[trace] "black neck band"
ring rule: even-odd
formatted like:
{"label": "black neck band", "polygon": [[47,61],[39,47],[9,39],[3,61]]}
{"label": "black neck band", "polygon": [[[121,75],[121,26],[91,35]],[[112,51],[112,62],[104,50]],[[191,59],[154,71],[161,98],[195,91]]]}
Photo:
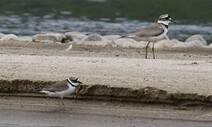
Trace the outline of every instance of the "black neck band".
{"label": "black neck band", "polygon": [[162,25],[163,25],[168,29],[169,26],[163,23],[158,23]]}
{"label": "black neck band", "polygon": [[168,29],[169,26],[164,24],[164,26]]}
{"label": "black neck band", "polygon": [[70,83],[72,87],[77,87],[69,80],[71,79],[67,79],[67,80],[69,83],[69,85]]}

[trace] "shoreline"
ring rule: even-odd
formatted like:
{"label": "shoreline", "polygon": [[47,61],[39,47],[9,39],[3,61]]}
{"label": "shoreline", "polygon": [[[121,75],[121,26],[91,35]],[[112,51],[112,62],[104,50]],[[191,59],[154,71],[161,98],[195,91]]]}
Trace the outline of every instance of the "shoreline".
{"label": "shoreline", "polygon": [[[145,53],[143,49],[121,48],[94,46],[73,45],[73,49],[69,51],[64,51],[69,44],[56,44],[26,43],[6,43],[5,43],[0,45],[1,51],[0,53],[1,67],[0,83],[2,95],[34,96],[34,92],[30,88],[38,87],[42,87],[50,83],[72,76],[79,77],[84,82],[85,88],[80,94],[80,99],[95,99],[115,101],[128,101],[150,103],[161,103],[174,104],[181,103],[190,105],[195,104],[206,105],[211,104],[212,89],[210,76],[212,72],[210,68],[212,65],[212,54],[210,49],[198,48],[190,49],[188,48],[172,50],[156,50],[157,59],[152,59],[151,52],[149,54],[150,59],[143,59]],[[16,86],[13,80],[18,81]],[[69,96],[68,98],[73,98],[73,96]],[[119,93],[117,97],[115,93]]]}

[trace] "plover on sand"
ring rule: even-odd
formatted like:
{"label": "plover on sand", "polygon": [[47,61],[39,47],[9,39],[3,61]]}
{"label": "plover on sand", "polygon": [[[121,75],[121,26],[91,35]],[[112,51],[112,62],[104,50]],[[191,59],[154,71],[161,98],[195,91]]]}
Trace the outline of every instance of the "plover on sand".
{"label": "plover on sand", "polygon": [[124,37],[131,38],[137,41],[146,41],[148,42],[146,46],[146,52],[145,57],[147,60],[148,45],[149,47],[150,42],[153,42],[152,50],[153,52],[153,59],[155,59],[154,47],[154,43],[161,40],[165,39],[169,39],[167,35],[169,24],[169,23],[173,21],[172,20],[169,14],[164,14],[160,16],[157,22],[158,23],[149,24],[151,25],[146,26],[143,28],[134,33],[129,34],[125,36],[122,37]]}
{"label": "plover on sand", "polygon": [[63,106],[64,106],[64,110],[65,108],[66,110],[65,105],[63,102],[63,97],[73,93],[78,85],[82,84],[82,82],[80,82],[78,78],[70,77],[72,78],[68,78],[65,80],[57,82],[56,83],[49,86],[45,88],[44,88],[40,91],[38,92],[45,93],[49,96],[52,97],[58,97],[58,104],[60,110],[61,108],[60,103],[60,101]]}

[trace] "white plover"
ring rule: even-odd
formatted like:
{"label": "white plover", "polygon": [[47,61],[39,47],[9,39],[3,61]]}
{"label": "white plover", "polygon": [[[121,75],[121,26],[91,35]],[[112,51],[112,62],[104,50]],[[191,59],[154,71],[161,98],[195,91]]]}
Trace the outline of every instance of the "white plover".
{"label": "white plover", "polygon": [[66,78],[68,79],[57,82],[56,83],[49,86],[45,88],[44,88],[40,91],[38,92],[45,93],[49,96],[52,97],[58,97],[58,103],[59,109],[61,109],[60,102],[61,102],[64,107],[64,110],[65,108],[66,110],[65,105],[63,102],[63,97],[68,95],[74,92],[77,86],[83,83],[81,82],[80,82],[78,78],[70,77],[72,78]]}
{"label": "white plover", "polygon": [[146,52],[145,57],[147,60],[148,45],[149,47],[150,42],[153,42],[152,50],[153,52],[153,59],[155,59],[154,47],[154,43],[160,40],[167,39],[169,39],[167,35],[169,24],[169,23],[173,21],[172,20],[169,14],[164,14],[160,16],[157,22],[158,23],[154,23],[147,26],[141,29],[134,33],[126,35],[127,36],[122,36],[124,37],[131,38],[137,41],[148,41],[147,45],[146,46]]}

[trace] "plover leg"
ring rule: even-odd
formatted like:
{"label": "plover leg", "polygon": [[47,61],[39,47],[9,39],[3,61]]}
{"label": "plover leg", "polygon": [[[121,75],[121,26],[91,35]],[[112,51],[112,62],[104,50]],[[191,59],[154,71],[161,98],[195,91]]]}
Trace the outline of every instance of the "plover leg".
{"label": "plover leg", "polygon": [[147,59],[148,45],[149,47],[150,42],[151,41],[149,41],[146,46],[146,50],[145,59]]}
{"label": "plover leg", "polygon": [[60,102],[60,98],[58,98],[58,103],[59,111],[61,109]]}
{"label": "plover leg", "polygon": [[68,110],[63,101],[63,98],[61,98],[61,101],[63,108],[64,109],[68,111]]}
{"label": "plover leg", "polygon": [[75,103],[77,100],[80,92],[83,88],[84,87],[80,85],[78,91],[76,92]]}
{"label": "plover leg", "polygon": [[153,55],[153,59],[155,59],[155,55],[154,48],[154,41],[153,43],[152,49]]}

